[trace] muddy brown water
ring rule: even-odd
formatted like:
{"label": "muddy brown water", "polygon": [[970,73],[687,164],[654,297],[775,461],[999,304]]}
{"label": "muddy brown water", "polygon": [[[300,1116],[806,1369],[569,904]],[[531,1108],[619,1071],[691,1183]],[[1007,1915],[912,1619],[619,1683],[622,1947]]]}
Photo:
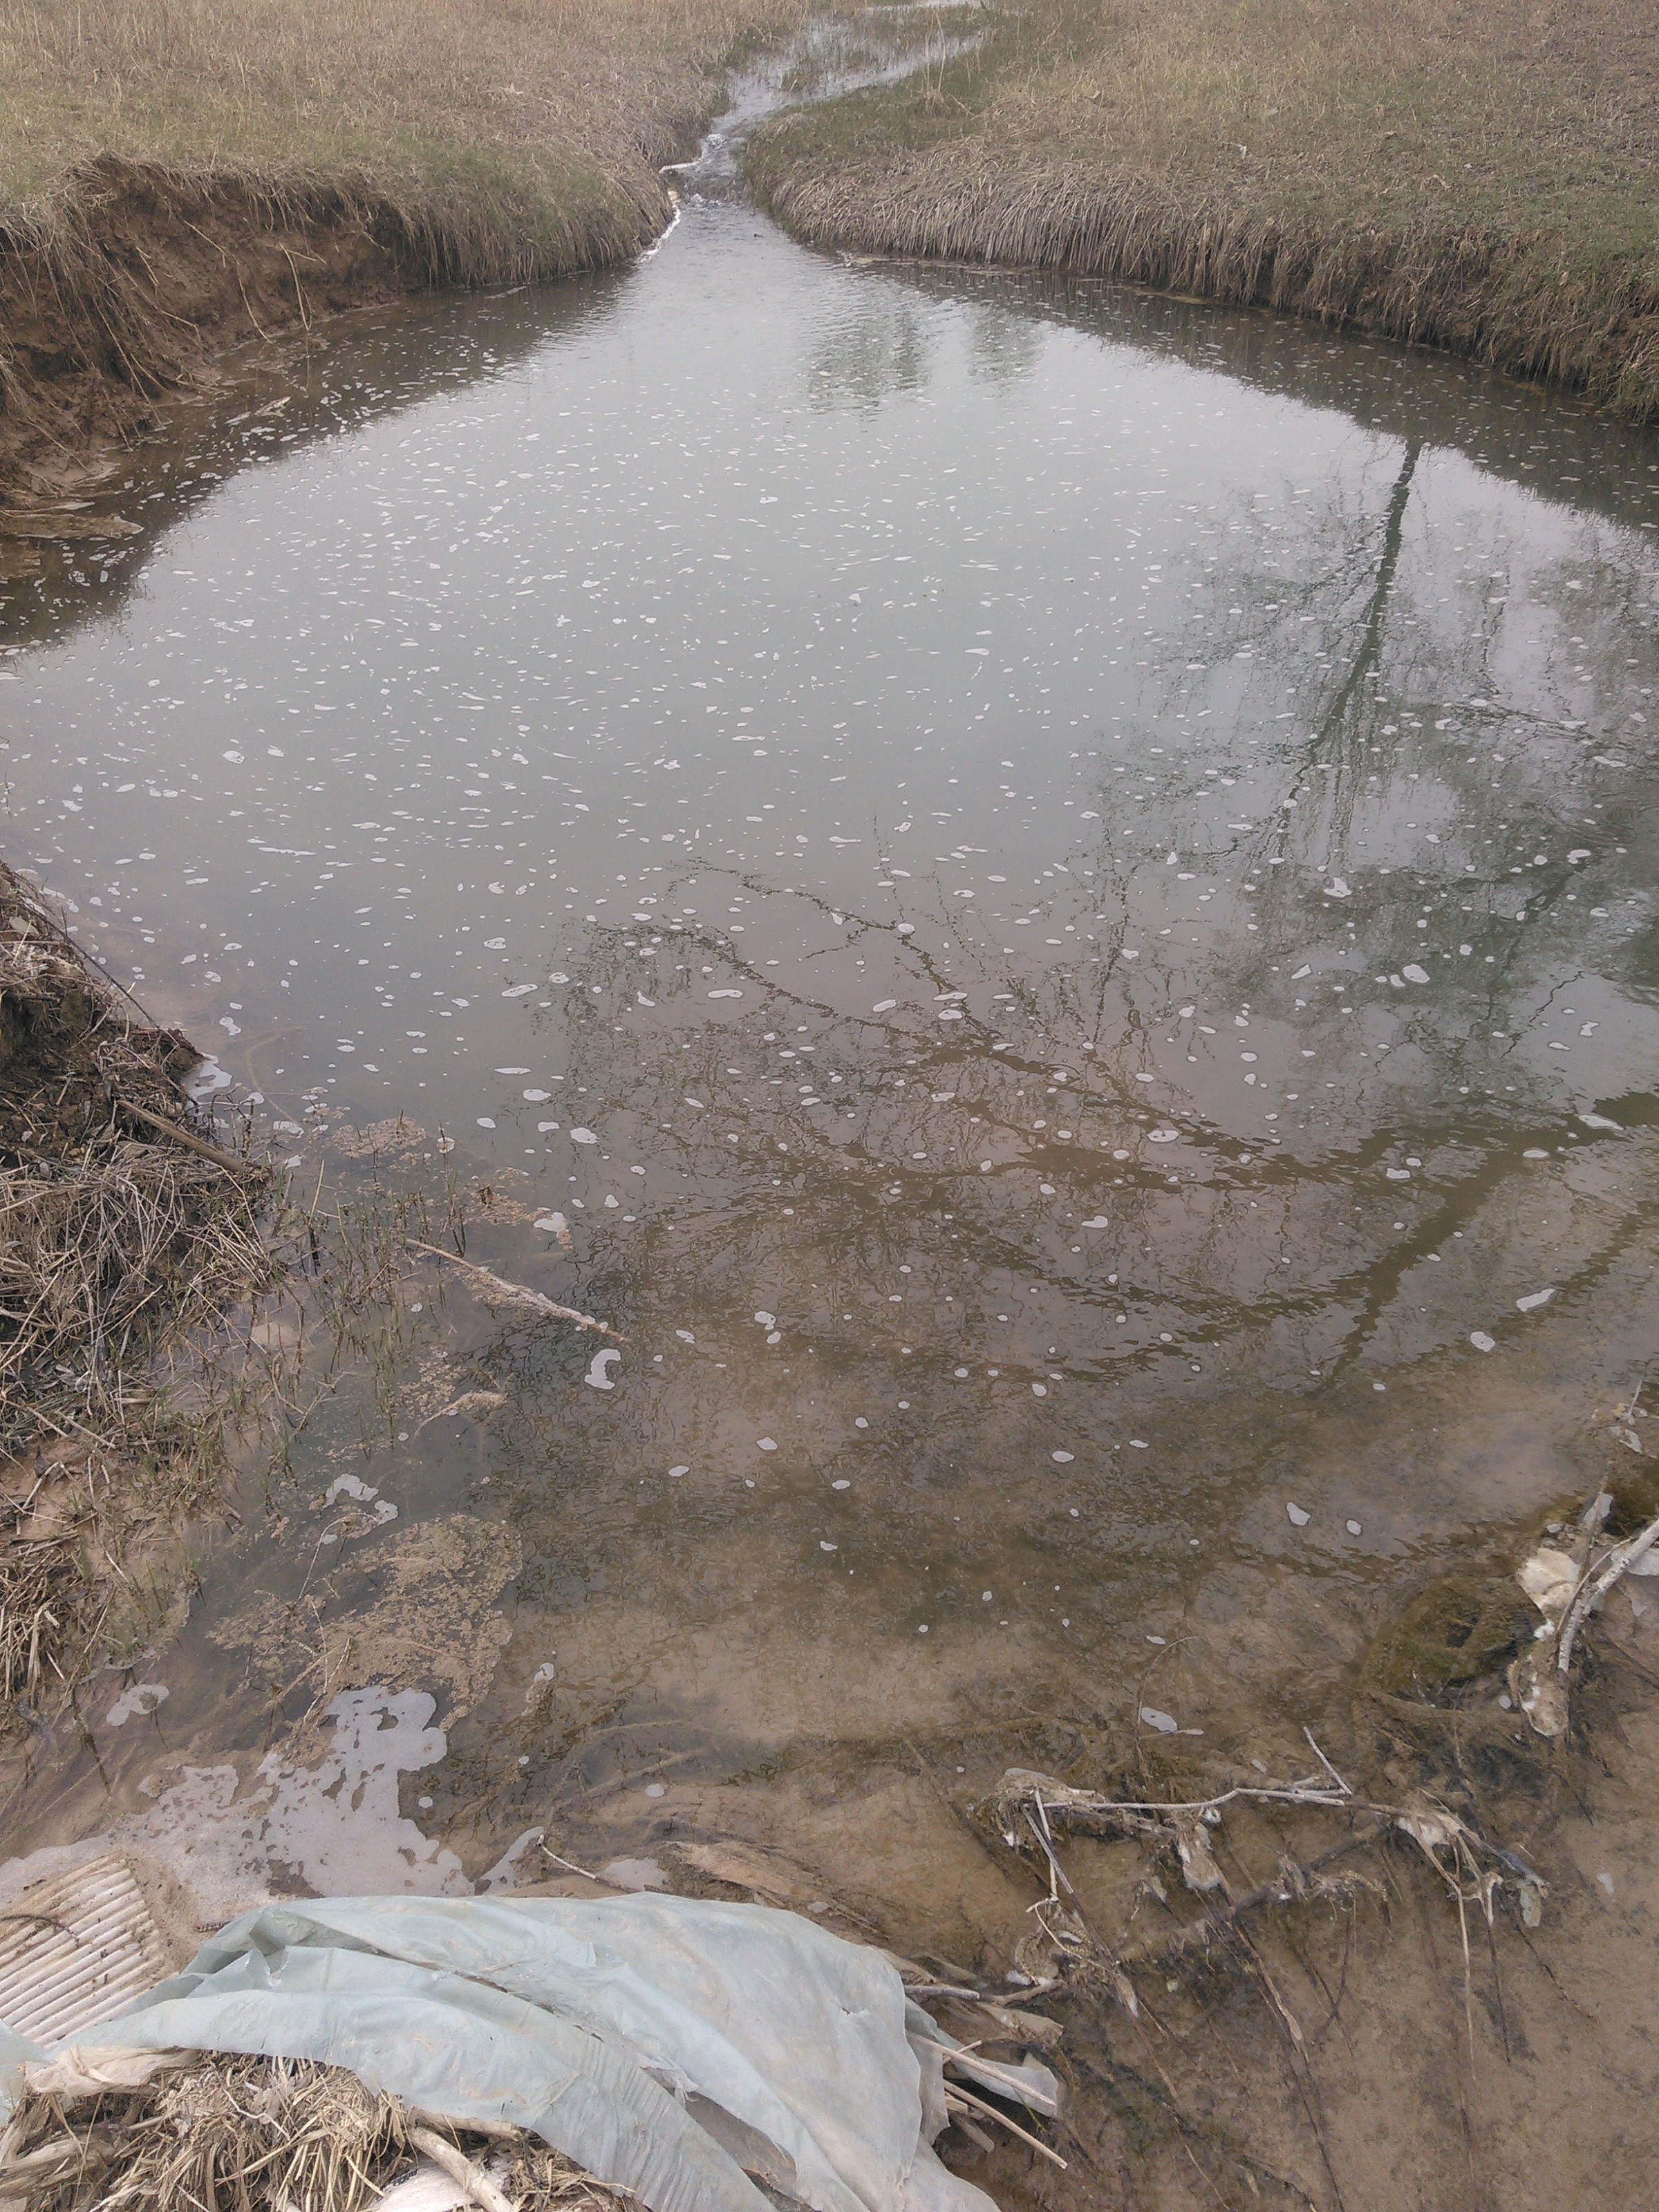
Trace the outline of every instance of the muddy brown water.
{"label": "muddy brown water", "polygon": [[[121,981],[204,1041],[295,1182],[374,1205],[372,1188],[465,1191],[468,1257],[613,1324],[620,1346],[478,1301],[462,1274],[411,1262],[377,1351],[358,1341],[278,1473],[250,1472],[235,1532],[204,1534],[200,1589],[183,1631],[93,1682],[73,1731],[35,1746],[6,1817],[14,1850],[114,1831],[171,1856],[210,1917],[258,1888],[471,1887],[532,1829],[578,1863],[652,1868],[677,1834],[776,1842],[885,1910],[905,1940],[1003,1969],[1030,1899],[952,1813],[1010,1763],[1059,1764],[1141,1740],[1201,1774],[1304,1759],[1304,1725],[1333,1726],[1364,1642],[1413,1589],[1602,1481],[1654,1342],[1659,445],[1553,398],[1400,349],[1061,279],[843,264],[800,251],[696,170],[677,228],[638,266],[542,292],[349,318],[284,362],[227,369],[237,404],[180,415],[92,500],[141,534],[70,544],[0,597],[6,838]],[[1389,2167],[1353,2143],[1346,2202],[1431,2203],[1482,2124],[1465,2100]],[[1613,1946],[1652,1941],[1638,1819],[1611,1873],[1588,1843],[1573,1893]],[[1418,1985],[1375,2014],[1376,2063],[1451,2064],[1418,2051]],[[1572,2139],[1646,2158],[1620,2093]],[[1317,2202],[1330,2176],[1290,2104],[1282,2155]],[[1492,2201],[1533,2202],[1522,2160]]]}

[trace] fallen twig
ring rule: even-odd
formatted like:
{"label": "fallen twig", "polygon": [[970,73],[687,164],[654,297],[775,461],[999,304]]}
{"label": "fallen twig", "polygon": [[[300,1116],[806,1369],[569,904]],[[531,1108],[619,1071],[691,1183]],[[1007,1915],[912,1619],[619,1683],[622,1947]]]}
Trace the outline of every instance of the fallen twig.
{"label": "fallen twig", "polygon": [[945,2087],[947,2109],[955,2102],[963,2103],[975,2112],[1000,2123],[1012,2133],[1063,2171],[1068,2170],[1068,2163],[1062,2156],[1019,2125],[994,2105],[951,2082]]}
{"label": "fallen twig", "polygon": [[459,1268],[481,1284],[482,1294],[526,1306],[584,1329],[593,1330],[618,1343],[625,1343],[628,1339],[600,1320],[556,1303],[529,1287],[508,1282],[489,1269],[451,1252],[411,1238],[407,1248]]}
{"label": "fallen twig", "polygon": [[254,1171],[248,1163],[194,1134],[163,1115],[118,1095],[113,1102],[121,1112],[164,1134],[194,1153],[233,1173],[247,1174]]}
{"label": "fallen twig", "polygon": [[1065,1785],[1048,1776],[1023,1769],[1007,1769],[989,1802],[1004,1842],[1012,1849],[1022,1849],[1018,1823],[1023,1818],[1048,1863],[1052,1895],[1071,1890],[1054,1853],[1054,1825],[1109,1829],[1163,1841],[1176,1846],[1188,1886],[1201,1892],[1215,1887],[1220,1879],[1202,1836],[1203,1828],[1216,1824],[1224,1806],[1239,1801],[1298,1805],[1351,1811],[1358,1808],[1352,1791],[1319,1753],[1333,1783],[1316,1778],[1257,1785],[1238,1784],[1203,1800],[1168,1802],[1124,1800]]}
{"label": "fallen twig", "polygon": [[408,2130],[410,2145],[433,2161],[460,2188],[487,2212],[516,2212],[516,2208],[497,2185],[466,2155],[432,2130],[415,2126]]}

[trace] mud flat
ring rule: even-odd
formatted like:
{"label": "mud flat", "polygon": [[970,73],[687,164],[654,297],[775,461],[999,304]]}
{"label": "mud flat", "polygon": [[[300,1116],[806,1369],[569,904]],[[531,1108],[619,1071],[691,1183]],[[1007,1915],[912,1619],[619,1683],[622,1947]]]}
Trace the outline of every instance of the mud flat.
{"label": "mud flat", "polygon": [[1443,10],[1391,0],[1343,9],[1239,8],[1191,0],[1150,13],[1104,0],[1038,0],[1032,7],[982,15],[996,32],[975,54],[906,83],[784,118],[757,137],[747,172],[760,203],[800,239],[851,252],[1078,271],[1208,299],[1259,306],[1449,349],[1522,378],[1555,380],[1638,420],[1659,413],[1659,28],[1650,10],[1619,0],[1571,9],[1518,3]]}

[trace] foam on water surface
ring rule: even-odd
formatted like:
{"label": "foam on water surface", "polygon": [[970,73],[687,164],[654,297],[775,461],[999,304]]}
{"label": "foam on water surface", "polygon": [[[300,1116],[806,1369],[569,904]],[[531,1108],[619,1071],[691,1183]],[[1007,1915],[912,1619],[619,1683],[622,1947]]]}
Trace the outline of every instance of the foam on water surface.
{"label": "foam on water surface", "polygon": [[[161,1019],[217,1042],[204,1073],[296,1163],[356,1188],[375,1157],[466,1194],[465,1256],[625,1335],[623,1355],[477,1297],[454,1270],[404,1310],[389,1421],[365,1372],[320,1400],[279,1500],[219,1553],[177,1646],[88,1707],[122,1816],[189,1834],[213,1885],[448,1885],[490,1868],[552,1802],[604,1833],[605,1861],[646,1856],[642,1791],[787,1790],[781,1746],[944,1738],[984,1711],[1105,1704],[1132,1725],[1148,1623],[1170,1632],[1155,1711],[1186,1727],[1255,1724],[1306,1669],[1291,1606],[1334,1547],[1359,1581],[1575,1485],[1591,1402],[1625,1402],[1648,1338],[1658,1032],[1651,1009],[1656,468],[1652,441],[1448,362],[1081,283],[839,264],[799,252],[726,198],[714,157],[672,236],[639,268],[507,298],[376,311],[300,363],[280,439],[185,417],[143,536],[3,591],[8,852],[70,902],[76,931]],[[331,1630],[379,1604],[379,1547],[456,1520],[523,1547],[505,1618],[465,1695],[426,1646],[378,1691]],[[40,1827],[107,1818],[84,1746],[32,1790]],[[314,1758],[269,1751],[270,1713],[331,1716]],[[1361,1633],[1348,1582],[1322,1586],[1321,1632],[1345,1650]]]}

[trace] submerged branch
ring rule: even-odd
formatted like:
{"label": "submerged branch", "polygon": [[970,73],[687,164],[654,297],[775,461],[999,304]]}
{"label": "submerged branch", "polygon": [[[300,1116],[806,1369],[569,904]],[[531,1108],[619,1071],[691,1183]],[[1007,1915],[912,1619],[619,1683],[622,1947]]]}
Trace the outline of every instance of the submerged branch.
{"label": "submerged branch", "polygon": [[431,1244],[410,1238],[407,1249],[459,1268],[479,1285],[480,1296],[524,1306],[584,1329],[592,1330],[621,1344],[627,1339],[601,1320],[553,1301],[533,1289],[507,1281],[489,1269]]}

